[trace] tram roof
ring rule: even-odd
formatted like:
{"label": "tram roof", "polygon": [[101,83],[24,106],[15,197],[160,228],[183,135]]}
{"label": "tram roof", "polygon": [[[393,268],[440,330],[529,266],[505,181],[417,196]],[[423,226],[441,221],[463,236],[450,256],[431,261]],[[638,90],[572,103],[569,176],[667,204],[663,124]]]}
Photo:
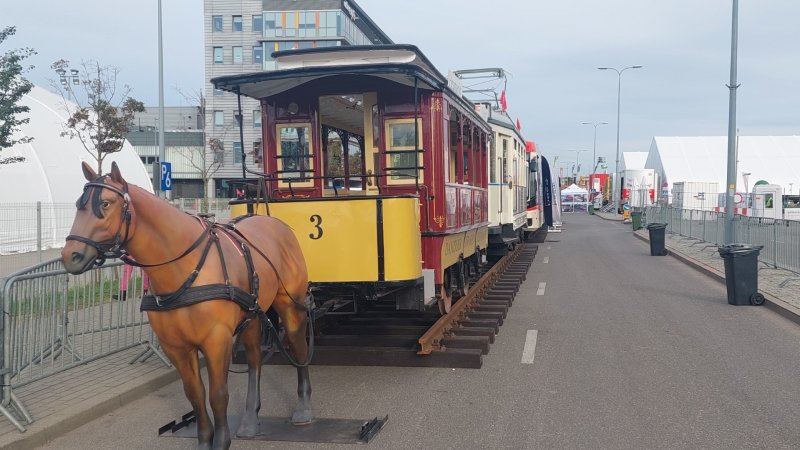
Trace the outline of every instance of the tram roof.
{"label": "tram roof", "polygon": [[279,51],[272,54],[276,61],[277,70],[228,76],[216,77],[211,80],[215,88],[234,92],[238,90],[244,95],[258,99],[276,95],[295,87],[320,78],[337,75],[367,75],[380,77],[412,87],[416,77],[419,87],[436,90],[444,90],[447,86],[447,79],[439,73],[419,49],[412,45],[371,45],[369,46],[347,46]]}

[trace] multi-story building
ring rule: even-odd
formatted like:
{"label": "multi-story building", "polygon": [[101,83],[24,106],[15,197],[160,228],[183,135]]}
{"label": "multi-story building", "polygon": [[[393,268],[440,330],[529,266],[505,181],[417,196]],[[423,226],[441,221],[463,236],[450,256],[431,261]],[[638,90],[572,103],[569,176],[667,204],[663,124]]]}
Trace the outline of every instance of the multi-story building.
{"label": "multi-story building", "polygon": [[244,146],[244,163],[253,170],[261,167],[261,111],[258,101],[242,96],[242,115],[243,143],[240,136],[236,117],[238,113],[237,99],[235,95],[217,90],[207,81],[215,77],[274,69],[273,51],[346,45],[371,45],[392,44],[391,40],[353,0],[204,0],[204,18],[206,125],[206,145],[212,140],[223,149],[217,154],[209,153],[220,165],[209,193],[213,197],[232,197],[234,188],[227,183],[231,180],[242,178],[242,146]]}
{"label": "multi-story building", "polygon": [[[205,156],[204,137],[204,119],[199,107],[165,107],[164,115],[165,119],[165,157],[172,165],[172,198],[203,198],[203,174],[212,175],[213,166],[208,166]],[[153,164],[159,162],[158,120],[160,108],[148,107],[145,111],[136,115],[131,131],[127,137],[152,177]]]}

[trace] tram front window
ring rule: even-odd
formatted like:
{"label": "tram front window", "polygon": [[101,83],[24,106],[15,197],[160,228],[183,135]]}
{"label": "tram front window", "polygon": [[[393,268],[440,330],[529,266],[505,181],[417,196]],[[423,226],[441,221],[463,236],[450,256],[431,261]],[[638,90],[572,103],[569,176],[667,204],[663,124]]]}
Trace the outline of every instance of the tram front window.
{"label": "tram front window", "polygon": [[305,125],[299,126],[295,124],[291,125],[280,125],[278,134],[279,138],[278,159],[279,178],[282,180],[296,182],[307,182],[307,176],[313,172],[311,160],[312,149],[309,141],[310,135],[310,125]]}

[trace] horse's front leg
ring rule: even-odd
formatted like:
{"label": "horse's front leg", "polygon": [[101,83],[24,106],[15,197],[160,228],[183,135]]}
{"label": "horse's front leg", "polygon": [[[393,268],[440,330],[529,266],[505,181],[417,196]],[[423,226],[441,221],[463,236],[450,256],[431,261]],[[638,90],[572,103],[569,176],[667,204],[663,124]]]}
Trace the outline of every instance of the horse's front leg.
{"label": "horse's front leg", "polygon": [[226,330],[212,336],[204,341],[201,349],[205,355],[209,381],[209,397],[211,408],[214,418],[214,429],[213,450],[228,450],[231,444],[231,436],[228,425],[227,412],[229,397],[227,378],[231,360],[233,343],[232,338]]}
{"label": "horse's front leg", "polygon": [[240,334],[240,341],[244,347],[246,360],[248,367],[248,382],[246,400],[245,406],[240,424],[236,433],[237,436],[244,437],[253,437],[259,432],[259,422],[258,415],[261,406],[260,389],[261,361],[262,361],[261,342],[261,321],[257,319],[252,321],[248,327]]}
{"label": "horse's front leg", "polygon": [[185,394],[193,408],[197,420],[198,450],[204,450],[211,449],[214,433],[212,424],[206,408],[205,388],[201,377],[197,350],[171,347],[161,342],[161,348],[176,368],[181,378]]}
{"label": "horse's front leg", "polygon": [[[289,319],[284,319],[284,324],[287,340],[293,357],[298,364],[303,364],[307,362],[308,354],[308,344],[306,340],[307,318],[306,311],[300,307],[293,305],[289,312]],[[296,425],[301,425],[311,423],[313,419],[313,414],[311,400],[311,396],[312,390],[310,380],[309,370],[307,366],[297,368],[297,376],[298,384],[297,388],[298,402],[292,415],[291,422]]]}

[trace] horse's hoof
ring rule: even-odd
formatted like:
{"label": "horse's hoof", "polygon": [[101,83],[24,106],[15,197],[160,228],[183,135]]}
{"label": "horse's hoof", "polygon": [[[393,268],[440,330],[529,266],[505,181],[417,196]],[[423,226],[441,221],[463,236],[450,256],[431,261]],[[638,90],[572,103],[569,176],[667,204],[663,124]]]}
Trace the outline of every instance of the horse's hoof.
{"label": "horse's hoof", "polygon": [[257,435],[259,431],[259,422],[251,423],[245,423],[243,422],[238,428],[236,432],[236,437],[247,438],[251,438]]}
{"label": "horse's hoof", "polygon": [[313,412],[309,409],[304,410],[299,410],[294,412],[292,416],[291,421],[292,425],[306,425],[310,424],[313,420]]}

